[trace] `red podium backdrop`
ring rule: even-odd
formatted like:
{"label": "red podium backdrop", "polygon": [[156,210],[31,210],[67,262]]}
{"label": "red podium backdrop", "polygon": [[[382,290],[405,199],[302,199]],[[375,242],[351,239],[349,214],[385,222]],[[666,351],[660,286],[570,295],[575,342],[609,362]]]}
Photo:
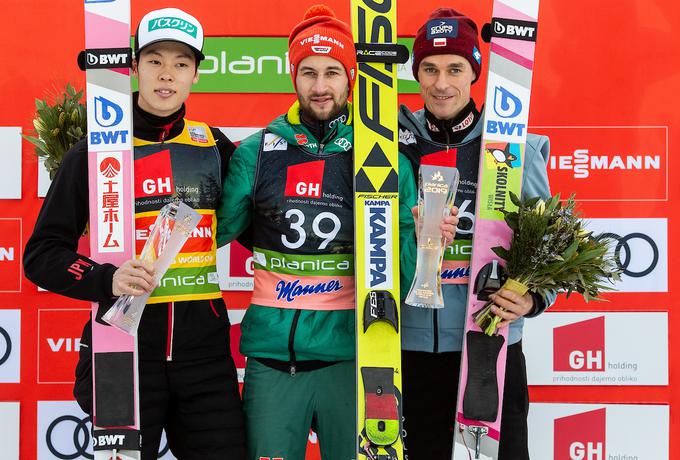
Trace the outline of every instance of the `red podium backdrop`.
{"label": "red podium backdrop", "polygon": [[[607,0],[599,2],[542,2],[540,14],[529,131],[551,136],[550,178],[552,191],[567,195],[574,191],[594,231],[611,233],[617,242],[616,254],[626,271],[617,293],[607,295],[607,302],[585,304],[581,299],[559,300],[549,313],[527,322],[524,344],[531,387],[531,454],[534,459],[680,459],[680,445],[680,376],[673,368],[678,359],[680,317],[675,311],[680,277],[672,271],[674,257],[680,250],[672,236],[680,233],[679,163],[671,153],[680,132],[680,69],[676,46],[680,39],[680,6],[672,0]],[[22,248],[30,235],[48,183],[31,146],[18,135],[31,132],[35,99],[69,82],[82,89],[85,75],[76,68],[76,57],[84,42],[82,1],[59,2],[4,0],[5,57],[0,79],[0,443],[0,458],[12,460],[91,458],[87,420],[72,400],[72,384],[81,328],[88,315],[89,305],[36,289],[21,273]],[[294,98],[286,67],[286,35],[313,1],[220,2],[213,0],[186,2],[133,0],[133,22],[150,9],[171,6],[183,7],[202,21],[208,37],[201,79],[188,103],[188,116],[219,126],[237,140],[287,110]],[[221,281],[234,325],[232,350],[237,353],[238,325],[250,298],[247,288],[250,266],[242,249],[233,247],[221,254]],[[399,0],[398,32],[408,42],[431,10],[444,4],[433,0]],[[463,0],[445,3],[466,13],[481,23],[490,19],[491,1]],[[416,110],[422,105],[411,81],[400,81],[401,102]],[[344,19],[349,20],[349,0],[326,1]],[[484,101],[485,75],[472,88],[475,101]],[[318,448],[312,447],[308,457],[318,458]],[[488,56],[488,46],[482,44],[482,56]],[[236,356],[237,365],[243,367],[243,357]]]}

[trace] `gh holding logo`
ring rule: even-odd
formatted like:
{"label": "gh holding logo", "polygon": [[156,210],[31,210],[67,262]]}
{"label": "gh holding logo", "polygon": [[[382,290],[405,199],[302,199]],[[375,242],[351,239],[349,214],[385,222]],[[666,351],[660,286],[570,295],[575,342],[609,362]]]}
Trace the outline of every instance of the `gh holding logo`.
{"label": "gh holding logo", "polygon": [[290,166],[287,169],[286,183],[284,195],[290,197],[322,198],[322,189],[325,161],[321,160]]}
{"label": "gh holding logo", "polygon": [[607,458],[605,453],[606,445],[606,408],[555,419],[554,424],[554,460],[603,460]]}
{"label": "gh holding logo", "polygon": [[[94,99],[94,117],[96,125],[102,128],[113,128],[120,124],[123,119],[123,109],[116,103],[102,96],[96,96]],[[90,145],[109,145],[128,142],[129,130],[112,130],[109,129],[100,131],[90,130]]]}
{"label": "gh holding logo", "polygon": [[555,372],[604,372],[605,368],[605,316],[554,328],[553,333],[553,367]]}
{"label": "gh holding logo", "polygon": [[[522,113],[523,105],[521,99],[507,89],[502,86],[496,86],[494,90],[494,99],[493,110],[496,115],[503,119],[512,119],[517,117]],[[487,120],[487,132],[495,134],[500,134],[514,136],[523,136],[526,128],[526,124],[507,121],[495,120]]]}

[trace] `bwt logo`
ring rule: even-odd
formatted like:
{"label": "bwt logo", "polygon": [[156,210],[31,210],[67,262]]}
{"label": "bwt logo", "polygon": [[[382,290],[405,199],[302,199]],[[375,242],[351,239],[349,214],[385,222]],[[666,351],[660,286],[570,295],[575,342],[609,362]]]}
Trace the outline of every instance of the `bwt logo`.
{"label": "bwt logo", "polygon": [[556,419],[554,423],[555,438],[554,443],[554,460],[605,460],[606,436],[606,408]]}
{"label": "bwt logo", "polygon": [[98,125],[105,128],[116,126],[122,121],[123,115],[123,110],[119,105],[101,96],[94,97],[95,107],[95,120]]}
{"label": "bwt logo", "polygon": [[287,170],[287,175],[284,195],[288,196],[314,198],[322,198],[322,189],[325,161],[320,160],[307,163],[289,166]]}
{"label": "bwt logo", "polygon": [[536,36],[536,23],[521,21],[512,21],[497,19],[495,19],[493,26],[495,35],[501,37],[531,40],[535,40]]}
{"label": "bwt logo", "polygon": [[520,99],[509,91],[501,86],[496,86],[494,93],[494,111],[500,118],[514,118],[522,111],[522,104]]}
{"label": "bwt logo", "polygon": [[555,328],[553,332],[553,367],[555,372],[604,372],[605,368],[605,316],[596,318]]}
{"label": "bwt logo", "polygon": [[126,53],[101,53],[87,52],[86,57],[88,66],[91,67],[99,66],[104,67],[114,66],[125,67],[129,67],[128,54]]}
{"label": "bwt logo", "polygon": [[[501,118],[508,119],[517,117],[522,111],[523,106],[521,100],[510,91],[501,86],[496,86],[494,92],[494,98],[493,109],[496,115]],[[522,123],[514,123],[503,121],[487,120],[487,132],[497,134],[522,136],[526,128],[526,124]]]}
{"label": "bwt logo", "polygon": [[122,446],[125,440],[125,436],[121,434],[117,435],[113,434],[106,435],[101,435],[93,436],[93,447],[104,446]]}
{"label": "bwt logo", "polygon": [[[111,128],[120,124],[123,119],[123,109],[117,104],[101,96],[94,97],[94,116],[96,124],[102,128]],[[127,142],[128,134],[128,130],[102,131],[93,131],[90,132],[90,144],[94,145],[98,145],[102,144],[106,145]]]}

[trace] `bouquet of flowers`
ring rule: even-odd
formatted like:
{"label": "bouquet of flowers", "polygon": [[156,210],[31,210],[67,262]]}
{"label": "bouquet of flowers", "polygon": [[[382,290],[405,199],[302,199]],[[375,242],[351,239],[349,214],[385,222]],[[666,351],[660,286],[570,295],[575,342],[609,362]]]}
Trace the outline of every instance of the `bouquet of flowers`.
{"label": "bouquet of flowers", "polygon": [[[563,291],[568,298],[574,291],[581,294],[586,301],[597,300],[602,292],[613,290],[613,282],[619,280],[621,269],[609,252],[610,239],[598,238],[584,228],[584,221],[576,211],[574,195],[562,204],[559,193],[546,201],[536,198],[521,200],[514,194],[510,193],[511,200],[517,207],[516,211],[505,211],[505,221],[514,233],[509,248],[499,246],[491,249],[506,262],[505,272],[508,278],[503,287],[514,291],[521,295],[531,291],[544,297],[549,292]],[[488,335],[493,335],[501,318],[491,312],[491,301],[474,315],[475,322]]]}
{"label": "bouquet of flowers", "polygon": [[65,154],[73,145],[86,136],[87,128],[86,106],[81,102],[83,91],[76,91],[73,86],[67,84],[61,95],[56,94],[50,95],[53,102],[49,103],[45,100],[35,99],[36,111],[33,123],[35,131],[35,136],[22,136],[35,146],[36,154],[44,159],[46,168],[52,180]]}

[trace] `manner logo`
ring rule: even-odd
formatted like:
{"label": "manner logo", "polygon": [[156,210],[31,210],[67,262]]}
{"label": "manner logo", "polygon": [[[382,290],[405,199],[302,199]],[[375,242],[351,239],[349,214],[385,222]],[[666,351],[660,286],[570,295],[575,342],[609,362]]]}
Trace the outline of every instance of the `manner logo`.
{"label": "manner logo", "polygon": [[575,372],[605,372],[605,316],[592,319],[559,327],[553,329],[553,365],[554,371]]}
{"label": "manner logo", "polygon": [[22,239],[22,220],[18,218],[0,218],[0,292],[20,292],[22,275],[21,272],[21,250],[23,246]]}
{"label": "manner logo", "polygon": [[286,179],[286,184],[284,194],[289,197],[321,198],[325,163],[324,159],[316,161],[294,165],[287,168]]}
{"label": "manner logo", "polygon": [[554,460],[606,460],[606,408],[554,419]]}
{"label": "manner logo", "polygon": [[557,127],[532,127],[532,132],[547,135],[550,139],[551,151],[548,161],[548,167],[551,189],[566,196],[574,192],[580,201],[665,201],[668,197],[668,128],[663,126],[609,126]]}

